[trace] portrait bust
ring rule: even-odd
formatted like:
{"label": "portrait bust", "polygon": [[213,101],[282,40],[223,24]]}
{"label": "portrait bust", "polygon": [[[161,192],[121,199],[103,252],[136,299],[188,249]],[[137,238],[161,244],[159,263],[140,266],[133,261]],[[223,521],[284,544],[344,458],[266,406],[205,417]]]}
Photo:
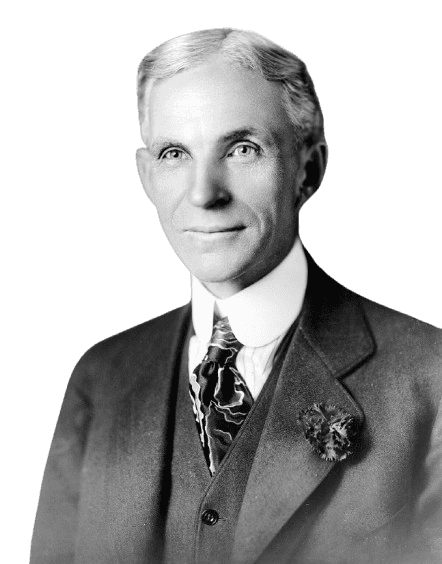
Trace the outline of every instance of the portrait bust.
{"label": "portrait bust", "polygon": [[299,239],[299,210],[320,187],[328,162],[322,110],[306,65],[296,56],[256,33],[227,29],[196,31],[165,42],[143,58],[138,72],[138,105],[143,146],[137,152],[138,171],[144,190],[154,206],[168,242],[191,275],[191,303],[100,342],[85,353],[76,366],[68,386],[47,463],[35,525],[31,562],[263,563],[268,562],[363,563],[438,562],[442,554],[442,424],[439,407],[442,393],[442,331],[363,297],[337,283],[317,265]]}

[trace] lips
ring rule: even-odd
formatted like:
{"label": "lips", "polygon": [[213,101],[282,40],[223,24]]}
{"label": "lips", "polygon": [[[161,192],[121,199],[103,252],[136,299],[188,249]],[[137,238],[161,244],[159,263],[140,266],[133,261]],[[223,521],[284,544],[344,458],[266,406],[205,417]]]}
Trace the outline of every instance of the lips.
{"label": "lips", "polygon": [[238,231],[244,229],[244,226],[240,225],[238,226],[193,226],[189,228],[185,229],[185,231],[195,233],[209,234],[226,233]]}

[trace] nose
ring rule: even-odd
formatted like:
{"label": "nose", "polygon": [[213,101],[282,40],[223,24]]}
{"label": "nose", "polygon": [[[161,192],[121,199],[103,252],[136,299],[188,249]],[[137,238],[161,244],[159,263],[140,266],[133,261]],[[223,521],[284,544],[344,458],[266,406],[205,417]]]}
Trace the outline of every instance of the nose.
{"label": "nose", "polygon": [[228,189],[225,177],[223,173],[221,164],[214,162],[201,162],[195,165],[193,173],[189,180],[188,197],[190,201],[194,206],[204,208],[211,208],[226,205],[231,199],[231,195]]}

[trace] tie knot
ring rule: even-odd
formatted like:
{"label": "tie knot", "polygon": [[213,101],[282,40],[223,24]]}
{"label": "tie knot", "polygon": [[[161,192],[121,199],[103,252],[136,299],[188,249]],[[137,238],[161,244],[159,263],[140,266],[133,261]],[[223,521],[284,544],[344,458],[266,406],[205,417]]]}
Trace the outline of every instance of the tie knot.
{"label": "tie knot", "polygon": [[230,326],[229,319],[226,317],[217,321],[214,326],[212,335],[207,354],[207,359],[211,361],[223,364],[228,361],[233,362],[236,356],[243,345],[237,340]]}

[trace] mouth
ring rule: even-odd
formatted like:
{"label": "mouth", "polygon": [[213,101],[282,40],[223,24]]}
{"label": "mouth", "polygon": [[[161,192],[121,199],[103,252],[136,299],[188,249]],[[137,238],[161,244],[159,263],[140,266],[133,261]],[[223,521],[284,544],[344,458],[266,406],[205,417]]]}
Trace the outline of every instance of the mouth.
{"label": "mouth", "polygon": [[205,236],[225,234],[234,233],[245,229],[245,226],[240,225],[238,226],[220,226],[204,227],[196,226],[185,229],[185,232],[196,234],[199,234]]}
{"label": "mouth", "polygon": [[228,244],[233,244],[236,239],[245,228],[242,224],[241,226],[212,226],[208,227],[204,226],[194,226],[184,231],[187,236],[189,237],[192,244],[201,245],[206,249],[208,244],[211,250],[213,245]]}

